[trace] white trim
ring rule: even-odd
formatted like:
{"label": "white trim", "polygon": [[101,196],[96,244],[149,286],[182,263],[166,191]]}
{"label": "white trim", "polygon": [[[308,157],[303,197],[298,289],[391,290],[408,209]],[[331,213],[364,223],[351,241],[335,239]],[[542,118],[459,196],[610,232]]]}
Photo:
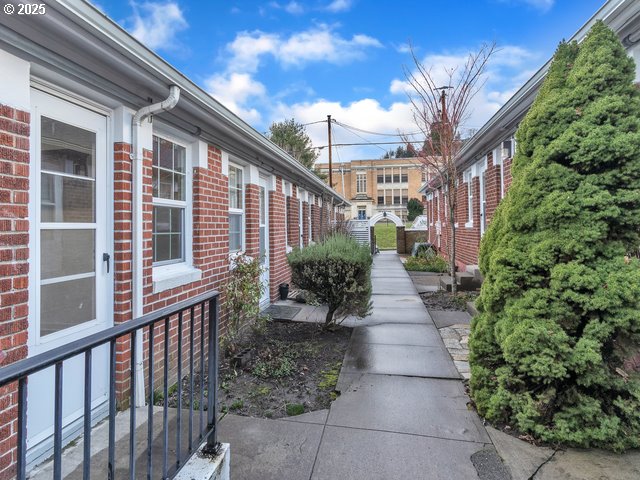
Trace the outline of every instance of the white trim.
{"label": "white trim", "polygon": [[153,273],[152,277],[153,289],[154,294],[194,282],[199,281],[202,277],[202,271],[184,262],[157,266],[153,266]]}

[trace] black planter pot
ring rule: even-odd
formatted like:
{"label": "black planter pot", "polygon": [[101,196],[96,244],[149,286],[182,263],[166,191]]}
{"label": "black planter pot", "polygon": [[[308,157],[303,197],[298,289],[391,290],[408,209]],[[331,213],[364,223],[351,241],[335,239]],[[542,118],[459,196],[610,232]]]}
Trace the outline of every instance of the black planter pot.
{"label": "black planter pot", "polygon": [[283,283],[279,285],[279,291],[280,299],[283,300],[287,300],[289,293],[289,284],[285,283]]}

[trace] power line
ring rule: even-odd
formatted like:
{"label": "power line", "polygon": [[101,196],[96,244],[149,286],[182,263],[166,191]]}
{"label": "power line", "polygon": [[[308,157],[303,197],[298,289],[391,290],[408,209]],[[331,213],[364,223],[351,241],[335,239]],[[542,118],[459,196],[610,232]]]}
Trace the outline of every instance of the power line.
{"label": "power line", "polygon": [[[420,143],[418,142],[410,142],[398,141],[396,142],[377,142],[355,143],[332,143],[332,147],[356,146],[367,146],[388,145],[404,145],[408,143]],[[327,144],[322,146],[312,147],[314,148],[321,149],[329,147]]]}
{"label": "power line", "polygon": [[418,132],[413,132],[405,134],[395,133],[396,134],[375,132],[348,125],[338,121],[334,119],[333,122],[345,128],[359,131],[363,133],[374,135],[391,137],[394,136],[408,136],[422,134],[419,130]]}

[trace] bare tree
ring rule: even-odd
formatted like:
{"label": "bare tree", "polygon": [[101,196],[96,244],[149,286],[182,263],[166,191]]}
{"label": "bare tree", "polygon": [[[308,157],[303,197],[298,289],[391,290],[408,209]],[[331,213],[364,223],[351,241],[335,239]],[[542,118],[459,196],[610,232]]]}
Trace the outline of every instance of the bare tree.
{"label": "bare tree", "polygon": [[455,216],[457,200],[457,164],[462,143],[460,127],[470,114],[469,107],[471,100],[482,87],[485,80],[484,76],[489,59],[496,51],[495,43],[482,45],[477,52],[470,53],[462,67],[444,68],[444,84],[441,84],[440,75],[434,74],[432,66],[425,66],[416,56],[415,51],[411,48],[413,63],[412,68],[404,68],[405,77],[411,88],[408,94],[412,106],[414,122],[425,138],[422,149],[417,151],[407,136],[402,137],[408,147],[420,160],[428,174],[427,179],[433,174],[436,183],[444,194],[445,206],[449,214],[449,227],[450,238],[448,251],[453,294],[458,293],[455,278],[456,259]]}

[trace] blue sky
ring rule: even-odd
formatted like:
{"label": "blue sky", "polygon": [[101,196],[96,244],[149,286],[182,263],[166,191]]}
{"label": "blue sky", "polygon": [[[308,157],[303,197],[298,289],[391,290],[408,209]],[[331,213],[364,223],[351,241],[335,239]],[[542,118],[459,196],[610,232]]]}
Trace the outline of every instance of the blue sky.
{"label": "blue sky", "polygon": [[[465,128],[479,128],[553,53],[559,41],[574,34],[603,4],[603,0],[420,0],[403,1],[359,0],[198,1],[188,0],[149,1],[104,0],[97,3],[99,8],[259,131],[264,133],[272,122],[293,117],[304,124],[324,120],[328,114],[342,123],[371,132],[391,133],[415,131],[403,70],[413,65],[407,45],[412,44],[417,57],[437,74],[461,62],[484,42],[496,42],[499,50],[491,59],[483,89],[474,98]],[[379,158],[389,146],[371,147],[341,147],[334,150],[334,159],[340,161],[365,158]],[[360,137],[343,127],[335,126],[333,143],[397,140],[359,132]],[[306,127],[316,146],[327,145],[326,124],[316,124]],[[324,148],[319,161],[327,157]]]}

